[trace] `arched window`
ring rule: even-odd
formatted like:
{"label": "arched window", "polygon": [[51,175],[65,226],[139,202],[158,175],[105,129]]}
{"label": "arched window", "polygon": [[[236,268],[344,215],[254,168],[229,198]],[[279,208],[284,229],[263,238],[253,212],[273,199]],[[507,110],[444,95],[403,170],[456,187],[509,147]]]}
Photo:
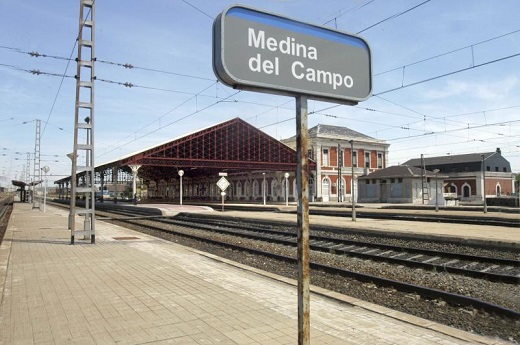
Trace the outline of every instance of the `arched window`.
{"label": "arched window", "polygon": [[501,187],[499,183],[497,183],[496,188],[496,196],[500,196],[501,194]]}
{"label": "arched window", "polygon": [[469,198],[471,195],[471,188],[467,183],[462,186],[462,196],[465,198]]}
{"label": "arched window", "polygon": [[236,188],[236,196],[238,197],[242,196],[242,185],[240,181],[238,183],[237,181]]}
{"label": "arched window", "polygon": [[253,196],[256,197],[260,195],[261,195],[260,189],[259,187],[260,185],[257,180],[254,180],[253,183]]}
{"label": "arched window", "polygon": [[271,194],[273,197],[277,197],[278,195],[277,189],[278,185],[277,181],[274,178],[271,182]]}
{"label": "arched window", "polygon": [[249,197],[250,196],[252,195],[251,190],[251,185],[249,181],[246,181],[244,184],[244,195]]}
{"label": "arched window", "polygon": [[453,193],[458,194],[457,186],[453,183],[452,183],[448,186],[447,186],[449,189],[449,193]]}

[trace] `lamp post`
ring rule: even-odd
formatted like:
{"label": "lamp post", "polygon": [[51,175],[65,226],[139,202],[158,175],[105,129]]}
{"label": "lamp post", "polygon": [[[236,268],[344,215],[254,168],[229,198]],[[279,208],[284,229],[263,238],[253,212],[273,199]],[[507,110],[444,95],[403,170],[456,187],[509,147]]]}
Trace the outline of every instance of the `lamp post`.
{"label": "lamp post", "polygon": [[182,178],[184,174],[184,171],[179,169],[178,174],[180,177],[180,204],[182,207],[183,190],[182,182]]}
{"label": "lamp post", "polygon": [[483,184],[482,192],[483,196],[483,212],[486,213],[487,213],[487,209],[486,192],[486,177],[485,170],[486,172],[485,165],[485,157],[482,153],[481,157],[482,161],[482,166]]}
{"label": "lamp post", "polygon": [[45,179],[44,191],[43,206],[43,211],[45,214],[46,210],[46,204],[47,186],[47,173],[48,173],[50,169],[48,166],[44,166],[42,169],[43,173],[44,171]]}
{"label": "lamp post", "polygon": [[433,171],[435,174],[435,212],[437,212],[439,211],[438,204],[438,175],[437,175],[440,170],[438,169],[434,169]]}
{"label": "lamp post", "polygon": [[262,172],[263,178],[262,190],[263,196],[263,205],[266,205],[266,188],[265,171],[263,174]]}
{"label": "lamp post", "polygon": [[289,173],[286,172],[284,175],[285,179],[285,192],[286,206],[288,206],[288,194],[289,190],[288,185],[288,181]]}

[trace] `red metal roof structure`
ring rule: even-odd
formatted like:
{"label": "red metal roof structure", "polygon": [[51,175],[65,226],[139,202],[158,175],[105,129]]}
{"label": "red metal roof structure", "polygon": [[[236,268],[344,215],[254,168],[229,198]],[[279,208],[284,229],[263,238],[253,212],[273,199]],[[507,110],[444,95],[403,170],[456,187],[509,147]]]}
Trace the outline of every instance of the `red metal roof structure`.
{"label": "red metal roof structure", "polygon": [[[178,169],[183,169],[188,176],[203,175],[213,175],[219,172],[264,170],[269,171],[296,171],[297,155],[295,150],[286,145],[239,118],[235,118],[173,140],[168,142],[102,165],[95,167],[96,173],[109,172],[116,167],[130,174],[130,165],[140,165],[139,176],[145,179],[158,179],[176,177]],[[66,182],[70,177],[57,182]],[[315,164],[310,161],[311,167]]]}
{"label": "red metal roof structure", "polygon": [[296,152],[292,149],[239,118],[236,118],[155,147],[121,160],[121,165],[146,165],[174,167],[218,168],[248,170],[255,170],[259,169],[276,170],[285,169],[296,165]]}

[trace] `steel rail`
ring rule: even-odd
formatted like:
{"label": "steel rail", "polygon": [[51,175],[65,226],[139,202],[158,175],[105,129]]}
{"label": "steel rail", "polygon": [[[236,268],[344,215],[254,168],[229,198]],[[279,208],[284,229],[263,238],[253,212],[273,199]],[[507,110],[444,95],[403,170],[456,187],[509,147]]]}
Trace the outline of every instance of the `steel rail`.
{"label": "steel rail", "polygon": [[[422,298],[433,299],[440,299],[454,306],[465,306],[483,310],[487,312],[518,320],[520,319],[520,312],[518,311],[471,297],[456,294],[413,284],[406,283],[394,280],[361,273],[322,264],[311,261],[310,268],[314,270],[320,270],[327,273],[355,279],[359,281],[372,283],[384,287],[391,287],[402,292],[419,294]],[[188,234],[172,230],[168,230],[158,227],[147,225],[145,227],[150,229],[169,234],[172,234],[227,248],[264,256],[293,264],[297,264],[297,259],[295,258],[255,249],[210,239],[200,236]],[[134,220],[126,220],[123,222],[137,225],[143,227],[143,225]]]}

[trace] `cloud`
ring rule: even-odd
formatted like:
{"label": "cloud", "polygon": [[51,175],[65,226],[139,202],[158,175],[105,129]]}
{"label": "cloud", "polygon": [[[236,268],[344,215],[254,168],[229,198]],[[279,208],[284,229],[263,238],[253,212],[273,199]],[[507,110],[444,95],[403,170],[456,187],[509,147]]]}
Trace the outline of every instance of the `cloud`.
{"label": "cloud", "polygon": [[428,90],[425,94],[425,97],[429,99],[436,100],[454,97],[458,97],[462,96],[485,101],[502,99],[509,95],[511,91],[515,89],[519,83],[519,78],[515,76],[511,76],[504,79],[490,83],[491,82],[474,82],[450,80],[441,88]]}

